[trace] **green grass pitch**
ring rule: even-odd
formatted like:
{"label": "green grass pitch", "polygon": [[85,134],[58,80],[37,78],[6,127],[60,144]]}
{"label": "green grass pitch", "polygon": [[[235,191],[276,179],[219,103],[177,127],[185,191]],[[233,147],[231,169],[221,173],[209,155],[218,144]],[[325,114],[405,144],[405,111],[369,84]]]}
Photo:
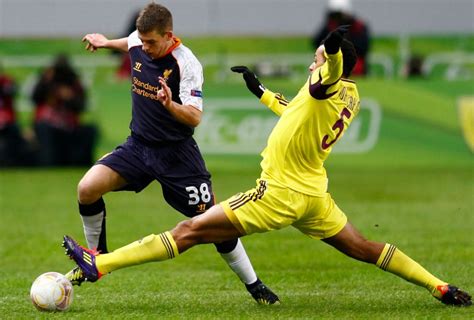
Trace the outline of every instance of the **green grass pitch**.
{"label": "green grass pitch", "polygon": [[[86,169],[12,169],[0,171],[0,318],[7,319],[336,319],[474,319],[473,309],[446,307],[432,298],[426,290],[406,282],[373,266],[352,260],[321,242],[309,239],[292,228],[242,238],[258,276],[282,298],[280,306],[259,306],[250,297],[243,286],[210,245],[195,248],[171,261],[148,264],[114,272],[93,285],[89,283],[75,288],[73,305],[66,313],[47,314],[36,311],[29,300],[29,290],[32,282],[39,274],[49,271],[65,272],[74,266],[60,247],[62,234],[68,234],[84,242],[76,201],[76,186]],[[457,120],[456,103],[458,95],[472,94],[472,81],[445,82],[440,80],[412,81],[358,79],[361,96],[377,99],[383,110],[382,126],[376,147],[364,154],[333,154],[327,162],[331,193],[350,220],[368,238],[394,244],[437,276],[474,294],[474,238],[473,197],[474,191],[473,156],[464,143]],[[158,233],[174,226],[182,217],[164,202],[159,185],[155,183],[141,193],[120,192],[106,195],[109,246],[114,249],[151,233]],[[112,70],[100,74],[92,93],[97,107],[90,117],[100,123],[102,135],[97,156],[109,151],[126,137],[130,113],[128,84],[109,81]],[[218,200],[252,187],[259,173],[259,155],[244,156],[205,155]],[[248,97],[249,93],[237,77],[224,84],[207,82],[206,97]],[[299,88],[300,82],[264,79],[267,86],[290,96]]]}

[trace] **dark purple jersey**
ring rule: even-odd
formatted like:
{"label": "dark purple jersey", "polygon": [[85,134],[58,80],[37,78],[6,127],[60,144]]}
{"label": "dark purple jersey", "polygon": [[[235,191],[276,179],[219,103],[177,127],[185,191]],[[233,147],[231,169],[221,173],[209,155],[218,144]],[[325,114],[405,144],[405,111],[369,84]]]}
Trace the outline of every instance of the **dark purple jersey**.
{"label": "dark purple jersey", "polygon": [[170,53],[160,59],[153,59],[142,50],[142,43],[138,36],[138,32],[134,31],[128,38],[128,44],[132,70],[131,76],[132,86],[132,119],[130,125],[132,135],[144,143],[157,144],[182,140],[193,135],[194,129],[177,121],[156,98],[159,87],[158,78],[163,76],[172,92],[173,101],[202,110],[202,92],[203,74],[201,65],[190,49],[179,43]]}

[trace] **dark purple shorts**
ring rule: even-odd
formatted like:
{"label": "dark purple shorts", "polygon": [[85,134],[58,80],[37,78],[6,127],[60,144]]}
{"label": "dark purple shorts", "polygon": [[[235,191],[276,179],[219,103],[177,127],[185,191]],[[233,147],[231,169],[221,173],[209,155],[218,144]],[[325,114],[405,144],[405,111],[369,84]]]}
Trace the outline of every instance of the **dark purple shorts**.
{"label": "dark purple shorts", "polygon": [[121,175],[128,183],[124,188],[115,191],[125,190],[139,192],[155,180],[161,184],[165,200],[174,208],[188,217],[192,217],[204,212],[214,204],[214,197],[210,177],[199,149],[193,138],[171,144],[159,146],[147,146],[130,135],[126,142],[116,148],[113,152],[98,160],[97,164],[106,165]]}

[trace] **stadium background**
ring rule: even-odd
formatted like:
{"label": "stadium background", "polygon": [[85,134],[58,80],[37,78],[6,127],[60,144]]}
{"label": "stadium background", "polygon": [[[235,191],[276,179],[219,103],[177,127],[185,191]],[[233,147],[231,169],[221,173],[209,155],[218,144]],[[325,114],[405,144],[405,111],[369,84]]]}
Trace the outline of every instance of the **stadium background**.
{"label": "stadium background", "polygon": [[[372,72],[369,77],[357,79],[364,109],[355,130],[342,139],[339,149],[327,163],[331,193],[356,226],[369,238],[394,243],[437,275],[473,292],[474,243],[473,156],[463,136],[459,107],[462,98],[474,95],[474,66],[473,1],[385,1],[355,0],[354,13],[368,21],[374,34],[371,61]],[[67,314],[53,316],[72,318],[221,318],[345,318],[469,318],[473,311],[447,308],[437,303],[424,291],[376,269],[348,259],[321,243],[309,241],[291,228],[269,234],[256,235],[243,240],[258,273],[281,297],[283,304],[277,308],[262,308],[254,305],[234,276],[209,246],[194,249],[172,262],[142,266],[117,272],[95,285],[85,285],[75,290],[75,302]],[[266,86],[291,97],[304,81],[306,67],[313,57],[309,37],[322,21],[326,1],[162,1],[175,14],[175,31],[203,62],[205,69],[205,118],[196,135],[204,152],[218,198],[222,199],[252,186],[259,173],[259,150],[275,118],[259,106],[247,91],[241,79],[227,70],[233,64],[262,64],[289,70],[286,77],[261,77]],[[124,30],[130,15],[146,1],[135,1],[133,7],[126,1],[56,1],[0,0],[0,60],[4,67],[22,85],[18,102],[22,124],[26,129],[30,119],[29,91],[39,69],[48,64],[57,52],[66,52],[72,56],[88,86],[90,107],[85,120],[97,123],[102,131],[96,157],[111,150],[127,136],[130,116],[129,83],[115,80],[116,61],[107,51],[91,55],[84,51],[80,39],[84,33],[98,31],[114,37]],[[47,271],[66,272],[72,265],[63,255],[59,245],[62,235],[67,233],[82,240],[82,231],[76,205],[75,187],[86,168],[23,169],[0,170],[0,305],[1,318],[48,317],[36,312],[28,301],[29,286],[36,276]],[[163,231],[182,218],[164,203],[159,186],[155,184],[138,195],[124,193],[107,195],[110,246],[116,247],[150,233]],[[406,79],[400,75],[410,53],[424,56],[426,79]]]}

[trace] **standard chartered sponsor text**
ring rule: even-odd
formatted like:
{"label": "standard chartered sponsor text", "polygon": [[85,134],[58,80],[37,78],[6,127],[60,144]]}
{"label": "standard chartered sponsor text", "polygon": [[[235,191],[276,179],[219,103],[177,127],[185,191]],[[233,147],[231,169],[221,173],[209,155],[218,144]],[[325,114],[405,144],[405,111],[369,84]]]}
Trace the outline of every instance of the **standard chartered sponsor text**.
{"label": "standard chartered sponsor text", "polygon": [[136,77],[133,77],[132,86],[132,91],[137,94],[154,100],[158,100],[157,94],[158,90],[158,87],[145,82],[141,81]]}

